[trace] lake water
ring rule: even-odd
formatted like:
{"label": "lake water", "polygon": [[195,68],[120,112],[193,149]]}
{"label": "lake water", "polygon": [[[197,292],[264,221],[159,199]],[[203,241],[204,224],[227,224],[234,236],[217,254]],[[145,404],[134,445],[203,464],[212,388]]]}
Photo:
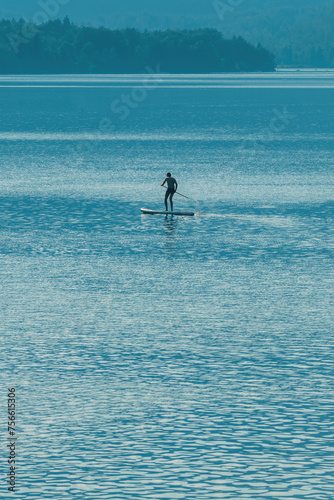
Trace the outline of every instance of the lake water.
{"label": "lake water", "polygon": [[[281,71],[274,75],[160,75],[152,68],[147,76],[0,77],[1,215],[0,271],[1,283],[1,358],[2,484],[2,498],[37,499],[169,499],[280,499],[333,499],[333,328],[334,184],[333,163],[334,71]],[[15,387],[17,396],[16,495],[7,491],[7,387]],[[193,200],[174,195],[174,208],[195,209],[196,217],[141,216],[140,207],[164,209],[162,182],[168,169],[178,179],[180,192]]]}

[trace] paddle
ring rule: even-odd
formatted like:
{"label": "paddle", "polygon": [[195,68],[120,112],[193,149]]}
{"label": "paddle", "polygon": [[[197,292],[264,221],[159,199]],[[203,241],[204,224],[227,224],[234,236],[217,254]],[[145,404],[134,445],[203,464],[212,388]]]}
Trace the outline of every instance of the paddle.
{"label": "paddle", "polygon": [[[174,194],[178,194],[178,195],[193,201],[198,201],[196,200],[195,200],[192,198],[186,196],[176,191],[175,190]],[[169,189],[165,186],[161,186],[164,187],[165,189]]]}
{"label": "paddle", "polygon": [[[192,198],[186,196],[176,191],[175,190],[174,194],[178,194],[178,195],[190,200],[194,201],[198,204],[199,210],[199,215],[201,215],[201,209],[199,201],[196,200]],[[167,190],[168,188],[165,186],[161,186],[163,187]]]}

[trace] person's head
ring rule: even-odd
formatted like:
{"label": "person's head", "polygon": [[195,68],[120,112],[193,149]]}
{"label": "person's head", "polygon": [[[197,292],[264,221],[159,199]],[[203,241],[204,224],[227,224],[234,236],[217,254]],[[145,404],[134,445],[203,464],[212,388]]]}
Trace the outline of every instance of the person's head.
{"label": "person's head", "polygon": [[171,173],[169,171],[167,174],[167,177],[171,177]]}

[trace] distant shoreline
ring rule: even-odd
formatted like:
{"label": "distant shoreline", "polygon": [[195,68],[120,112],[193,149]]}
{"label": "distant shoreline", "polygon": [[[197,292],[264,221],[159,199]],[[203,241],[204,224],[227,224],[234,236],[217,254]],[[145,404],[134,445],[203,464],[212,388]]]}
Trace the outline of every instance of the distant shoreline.
{"label": "distant shoreline", "polygon": [[[165,72],[155,73],[164,76],[183,76],[187,77],[192,76],[208,76],[212,77],[216,76],[218,77],[226,75],[235,75],[240,76],[244,74],[247,75],[256,75],[263,74],[269,77],[271,73],[274,75],[285,72],[290,73],[310,73],[323,72],[334,73],[334,68],[316,68],[302,67],[298,68],[286,67],[278,67],[270,72],[266,71],[232,72],[222,72],[200,73],[186,73],[182,72],[176,73],[169,73]],[[40,73],[42,72],[34,73],[30,73],[0,73],[0,78],[13,77],[62,77],[60,76],[68,77],[72,76],[75,77],[81,77],[85,76],[90,77],[118,77],[135,76],[142,77],[148,74],[146,73],[85,73]]]}
{"label": "distant shoreline", "polygon": [[[334,68],[307,68],[309,67],[294,68],[278,67],[271,72],[256,71],[252,72],[230,72],[194,73],[164,73],[162,72],[154,74],[164,77],[180,77],[184,76],[185,78],[194,77],[222,77],[230,75],[234,75],[239,77],[243,75],[265,75],[269,78],[271,73],[273,76],[282,73],[299,73],[303,74],[312,73],[334,73]],[[42,79],[50,77],[69,77],[78,78],[82,77],[93,78],[93,77],[100,78],[125,78],[129,76],[141,78],[147,76],[147,73],[44,73],[38,72],[40,73],[0,73],[0,79],[27,77],[25,78],[41,77]]]}
{"label": "distant shoreline", "polygon": [[241,37],[225,39],[219,31],[212,29],[149,31],[140,32],[134,29],[112,30],[104,28],[78,27],[65,18],[64,21],[53,20],[41,25],[30,24],[24,21],[6,20],[0,21],[0,74],[146,74],[149,68],[155,68],[155,73],[170,74],[189,74],[274,72],[276,68],[274,55],[260,45],[254,46]]}

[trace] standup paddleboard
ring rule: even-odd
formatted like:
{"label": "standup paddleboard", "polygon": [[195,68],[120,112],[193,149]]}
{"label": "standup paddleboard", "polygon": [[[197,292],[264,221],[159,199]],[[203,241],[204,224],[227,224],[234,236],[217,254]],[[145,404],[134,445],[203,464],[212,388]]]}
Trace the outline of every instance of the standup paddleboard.
{"label": "standup paddleboard", "polygon": [[168,215],[187,216],[194,216],[195,214],[194,212],[180,211],[157,211],[149,209],[141,208],[141,212],[144,214],[156,215],[157,214],[164,215]]}

